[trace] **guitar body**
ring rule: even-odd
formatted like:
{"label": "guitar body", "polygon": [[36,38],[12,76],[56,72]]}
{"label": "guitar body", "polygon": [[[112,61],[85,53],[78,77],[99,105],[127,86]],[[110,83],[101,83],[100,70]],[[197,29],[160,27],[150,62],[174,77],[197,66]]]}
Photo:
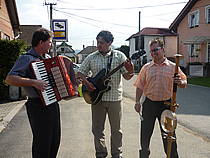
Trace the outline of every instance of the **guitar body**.
{"label": "guitar body", "polygon": [[104,93],[110,91],[111,89],[111,87],[109,86],[107,86],[110,81],[110,79],[108,79],[104,81],[102,79],[106,74],[107,69],[102,69],[96,76],[92,78],[92,77],[87,78],[87,80],[93,84],[96,88],[95,90],[91,92],[87,91],[87,89],[85,85],[82,85],[82,93],[84,98],[87,103],[94,105],[96,105],[101,102],[101,99]]}

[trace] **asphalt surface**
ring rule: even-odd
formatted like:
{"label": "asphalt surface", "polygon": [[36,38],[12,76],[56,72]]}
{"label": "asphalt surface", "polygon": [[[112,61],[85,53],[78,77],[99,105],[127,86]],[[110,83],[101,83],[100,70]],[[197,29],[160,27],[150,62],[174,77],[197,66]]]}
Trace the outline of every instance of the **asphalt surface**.
{"label": "asphalt surface", "polygon": [[[210,88],[189,85],[185,90],[178,90],[177,97],[177,101],[181,106],[175,111],[177,112],[178,124],[176,131],[177,136],[178,150],[180,158],[210,158],[210,129],[209,125],[210,119],[210,99],[208,98],[210,93]],[[91,132],[91,112],[90,105],[86,104],[82,96],[68,101],[59,101],[61,114],[61,126],[62,131],[60,148],[59,149],[58,158],[94,158],[95,151],[94,150],[93,136]],[[0,103],[0,158],[31,158],[31,151],[32,135],[27,116],[24,104],[26,100],[20,101]],[[124,89],[123,110],[123,157],[126,158],[139,158],[138,150],[140,149],[139,140],[140,127],[141,123],[138,115],[134,110],[135,88],[133,84],[136,78],[136,76],[130,81],[124,81]],[[163,150],[159,126],[156,121],[156,124],[150,145],[151,149],[151,154],[150,158],[162,158],[166,157]],[[107,119],[105,127],[106,141],[109,153],[108,158],[110,158],[110,127]]]}

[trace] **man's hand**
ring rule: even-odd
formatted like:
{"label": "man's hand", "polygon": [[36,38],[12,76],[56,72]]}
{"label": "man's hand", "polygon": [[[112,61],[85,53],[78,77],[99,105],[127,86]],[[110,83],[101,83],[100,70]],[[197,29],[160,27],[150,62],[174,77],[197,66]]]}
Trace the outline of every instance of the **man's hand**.
{"label": "man's hand", "polygon": [[126,59],[126,62],[125,60],[124,65],[126,69],[128,72],[129,73],[133,73],[134,71],[134,67],[132,62],[128,59]]}
{"label": "man's hand", "polygon": [[137,113],[139,113],[141,109],[141,104],[139,102],[135,104],[134,109],[135,109]]}
{"label": "man's hand", "polygon": [[85,75],[80,72],[77,72],[77,78],[80,79],[81,83],[86,86],[87,90],[90,92],[94,91],[96,89],[92,83],[88,81]]}
{"label": "man's hand", "polygon": [[90,92],[94,91],[96,89],[92,83],[91,82],[87,82],[85,86],[86,86],[87,90]]}
{"label": "man's hand", "polygon": [[174,83],[178,83],[176,84],[180,85],[182,84],[182,80],[179,73],[178,75],[177,73],[176,77],[172,77],[174,78]]}
{"label": "man's hand", "polygon": [[42,91],[46,90],[46,89],[48,85],[44,80],[34,80],[34,87],[38,88],[37,89]]}
{"label": "man's hand", "polygon": [[81,77],[82,76],[77,76],[76,81],[78,87],[80,84],[82,84],[83,80]]}
{"label": "man's hand", "polygon": [[186,80],[182,80],[179,73],[178,75],[177,73],[177,76],[172,78],[174,78],[174,81],[172,82],[177,83],[178,88],[182,89],[186,88],[187,84],[187,81]]}

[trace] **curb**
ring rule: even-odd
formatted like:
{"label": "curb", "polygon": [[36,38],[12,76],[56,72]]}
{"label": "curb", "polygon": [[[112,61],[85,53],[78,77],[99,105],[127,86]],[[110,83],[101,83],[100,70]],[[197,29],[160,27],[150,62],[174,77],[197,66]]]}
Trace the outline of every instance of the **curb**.
{"label": "curb", "polygon": [[6,128],[8,124],[13,118],[21,109],[25,104],[26,101],[24,100],[25,101],[20,101],[7,115],[7,117],[6,115],[0,123],[0,133]]}

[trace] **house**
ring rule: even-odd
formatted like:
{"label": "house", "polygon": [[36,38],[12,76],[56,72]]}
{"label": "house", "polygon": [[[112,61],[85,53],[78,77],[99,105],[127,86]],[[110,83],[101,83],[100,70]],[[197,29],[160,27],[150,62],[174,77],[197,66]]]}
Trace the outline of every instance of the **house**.
{"label": "house", "polygon": [[[203,63],[210,62],[210,5],[209,0],[189,0],[189,1],[182,10],[169,27],[169,29],[174,31],[175,32],[179,35],[179,41],[178,45],[180,54],[184,56],[183,62],[182,64],[186,67],[189,63],[193,63],[198,62]],[[198,67],[193,70],[194,71],[189,72],[189,75],[196,76],[202,76],[203,72],[203,65],[199,65],[201,66],[191,66],[194,67]],[[197,73],[196,75],[196,71],[200,71]]]}
{"label": "house", "polygon": [[5,39],[12,40],[19,37],[20,33],[20,25],[17,10],[16,4],[15,0],[0,0],[0,39]]}
{"label": "house", "polygon": [[74,58],[75,56],[75,52],[72,48],[72,46],[67,44],[66,42],[62,42],[61,44],[56,46],[57,48],[56,49],[56,53],[62,55],[69,56],[67,57]]}
{"label": "house", "polygon": [[76,63],[80,64],[83,62],[81,61],[85,61],[84,60],[87,56],[93,52],[94,52],[98,49],[97,48],[96,46],[87,46],[85,49],[84,46],[82,51],[81,51],[77,54],[78,62]]}
{"label": "house", "polygon": [[[177,43],[177,39],[175,34],[171,32],[168,28],[157,28],[145,27],[147,28],[143,28],[140,32],[141,41],[141,45],[140,48],[146,51],[146,54],[142,55],[140,62],[140,64],[141,66],[148,62],[149,62],[153,59],[152,58],[149,52],[150,48],[149,46],[149,42],[153,39],[157,38],[162,40],[166,43],[165,44],[166,57],[173,59],[173,55],[177,53],[177,46],[176,48]],[[130,51],[130,56],[139,50],[139,32],[137,33],[132,35],[127,39],[125,40],[129,41]],[[134,65],[138,64],[137,61],[133,61]]]}
{"label": "house", "polygon": [[32,46],[32,44],[31,44],[33,33],[40,28],[42,28],[42,25],[20,25],[21,33],[19,39],[21,39],[26,42],[26,44],[29,50]]}

